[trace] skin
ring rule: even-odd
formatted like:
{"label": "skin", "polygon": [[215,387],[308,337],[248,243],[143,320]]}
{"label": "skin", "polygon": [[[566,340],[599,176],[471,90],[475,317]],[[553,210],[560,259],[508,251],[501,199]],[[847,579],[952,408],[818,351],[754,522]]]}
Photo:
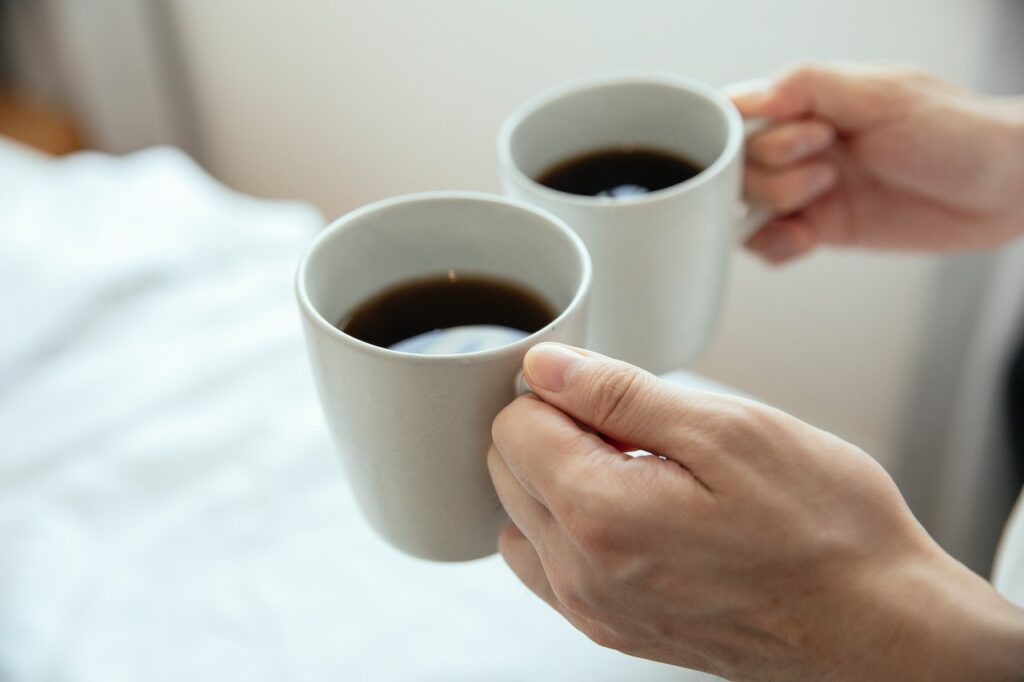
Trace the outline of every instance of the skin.
{"label": "skin", "polygon": [[774,125],[749,140],[744,183],[748,197],[771,208],[779,215],[749,240],[747,245],[770,262],[782,263],[824,245],[890,250],[945,252],[999,247],[1024,231],[1024,100],[984,97],[908,67],[820,65],[796,68],[775,79],[767,88],[735,93],[732,99],[745,117],[768,118]]}
{"label": "skin", "polygon": [[[630,654],[713,673],[734,680],[1024,680],[1024,613],[940,548],[913,517],[890,477],[869,455],[836,437],[760,403],[678,388],[623,362],[557,344],[539,344],[527,354],[523,369],[534,394],[515,400],[495,419],[487,465],[510,520],[498,543],[506,562],[527,586],[595,642]],[[776,124],[749,143],[748,193],[784,212],[750,240],[750,247],[774,263],[789,260],[822,244],[928,250],[991,248],[1021,233],[1024,212],[1024,107],[1018,102],[982,99],[911,70],[819,66],[787,72],[766,90],[736,96],[745,115],[771,118]],[[658,456],[629,457],[627,449],[641,449]]]}

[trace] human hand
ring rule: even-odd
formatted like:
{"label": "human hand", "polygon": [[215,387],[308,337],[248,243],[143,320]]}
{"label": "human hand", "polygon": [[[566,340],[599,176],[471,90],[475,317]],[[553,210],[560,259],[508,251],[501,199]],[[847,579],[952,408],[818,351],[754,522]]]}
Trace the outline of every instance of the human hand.
{"label": "human hand", "polygon": [[992,248],[1024,232],[1024,101],[982,96],[907,67],[824,64],[798,67],[771,81],[765,89],[738,89],[732,98],[744,117],[766,118],[774,125],[749,139],[744,185],[749,198],[772,209],[779,215],[749,239],[746,245],[771,262],[784,262],[824,244],[894,250],[947,251]]}
{"label": "human hand", "polygon": [[[746,400],[681,389],[622,362],[555,344],[540,344],[526,354],[525,377],[536,394],[517,399],[496,417],[488,463],[496,489],[512,521],[500,536],[500,552],[525,584],[595,642],[638,656],[707,671],[735,680],[1020,680],[1008,671],[1024,671],[1024,614],[1001,598],[992,587],[941,551],[914,519],[889,476],[874,460],[852,445],[774,409]],[[661,456],[629,457],[608,442],[627,443]]]}

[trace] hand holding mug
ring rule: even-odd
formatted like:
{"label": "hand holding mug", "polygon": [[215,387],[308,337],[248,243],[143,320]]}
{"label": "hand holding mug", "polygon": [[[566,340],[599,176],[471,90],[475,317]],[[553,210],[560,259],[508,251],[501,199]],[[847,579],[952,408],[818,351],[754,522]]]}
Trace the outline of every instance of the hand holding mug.
{"label": "hand holding mug", "polygon": [[732,99],[744,116],[768,119],[774,124],[748,141],[744,184],[748,196],[781,214],[748,241],[748,246],[771,262],[784,262],[824,244],[892,250],[948,251],[997,247],[1024,231],[1024,100],[981,96],[909,67],[826,64],[801,66],[758,88],[737,90]]}
{"label": "hand holding mug", "polygon": [[[500,498],[513,522],[501,535],[501,553],[522,581],[595,642],[638,656],[715,673],[733,680],[1011,680],[1024,669],[1024,613],[1003,599],[989,584],[944,553],[914,519],[891,479],[873,459],[852,445],[781,412],[752,401],[681,389],[627,364],[585,351],[544,343],[526,353],[525,376],[537,395],[518,398],[496,418],[488,464]],[[608,441],[630,444],[659,456],[629,457]]]}

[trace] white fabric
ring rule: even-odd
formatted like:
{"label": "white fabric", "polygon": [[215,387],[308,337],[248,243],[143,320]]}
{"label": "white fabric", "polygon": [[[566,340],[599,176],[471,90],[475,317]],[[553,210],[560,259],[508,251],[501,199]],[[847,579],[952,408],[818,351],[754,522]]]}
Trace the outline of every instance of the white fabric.
{"label": "white fabric", "polygon": [[665,680],[712,679],[596,647],[526,590],[497,557],[461,565],[430,564],[400,555],[378,540],[359,516],[326,436],[306,363],[290,282],[299,253],[322,219],[305,206],[254,200],[225,190],[179,153],[161,148],[118,159],[88,153],[63,161],[19,161],[0,144],[0,577],[0,679],[9,682],[60,680],[64,682],[352,680]]}
{"label": "white fabric", "polygon": [[[118,160],[87,153],[59,163],[26,156],[0,141],[0,467],[0,681],[22,681],[339,680],[638,680],[710,680],[714,678],[628,657],[593,645],[521,586],[497,557],[461,565],[438,565],[407,558],[376,539],[358,514],[325,435],[306,364],[291,293],[291,277],[298,254],[322,219],[306,206],[252,200],[224,190],[178,152],[156,149]],[[1004,592],[1024,605],[1024,513],[1019,512],[1003,546],[994,580]],[[730,392],[726,388],[682,371],[667,378],[706,390]]]}

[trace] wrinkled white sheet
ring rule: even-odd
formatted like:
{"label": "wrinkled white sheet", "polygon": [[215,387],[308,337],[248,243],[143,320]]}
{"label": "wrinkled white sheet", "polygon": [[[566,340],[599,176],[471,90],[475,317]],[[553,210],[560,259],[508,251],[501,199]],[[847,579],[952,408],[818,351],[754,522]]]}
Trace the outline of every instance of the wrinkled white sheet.
{"label": "wrinkled white sheet", "polygon": [[405,557],[378,541],[359,516],[332,452],[314,395],[292,296],[291,277],[301,249],[323,220],[307,206],[256,200],[227,191],[175,150],[155,149],[120,159],[86,153],[67,160],[13,164],[0,148],[0,680],[99,682],[342,680],[691,680],[712,678],[632,658],[593,645],[522,587],[497,557],[462,565],[437,565]]}

